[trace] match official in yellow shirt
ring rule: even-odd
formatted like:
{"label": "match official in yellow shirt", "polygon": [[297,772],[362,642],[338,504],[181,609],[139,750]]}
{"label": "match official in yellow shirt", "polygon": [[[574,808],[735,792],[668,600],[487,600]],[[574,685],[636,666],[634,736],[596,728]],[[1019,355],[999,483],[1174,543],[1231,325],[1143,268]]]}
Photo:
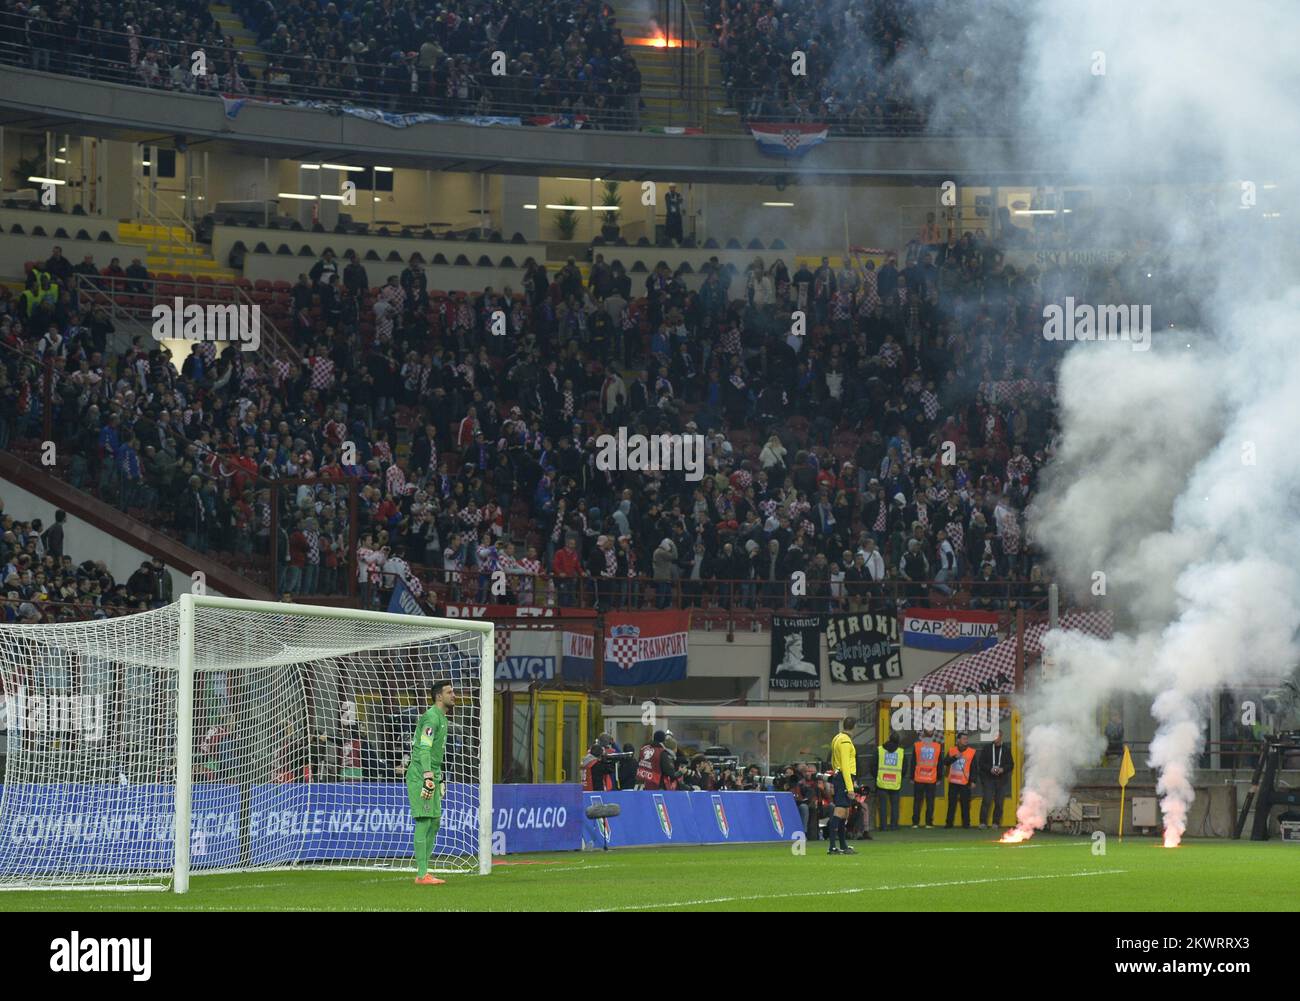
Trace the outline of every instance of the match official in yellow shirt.
{"label": "match official in yellow shirt", "polygon": [[831,741],[831,764],[834,774],[832,778],[833,814],[828,823],[829,854],[856,854],[855,850],[848,845],[846,836],[847,820],[851,803],[850,796],[855,786],[857,752],[850,734],[858,723],[854,717],[846,717],[841,722],[841,730]]}

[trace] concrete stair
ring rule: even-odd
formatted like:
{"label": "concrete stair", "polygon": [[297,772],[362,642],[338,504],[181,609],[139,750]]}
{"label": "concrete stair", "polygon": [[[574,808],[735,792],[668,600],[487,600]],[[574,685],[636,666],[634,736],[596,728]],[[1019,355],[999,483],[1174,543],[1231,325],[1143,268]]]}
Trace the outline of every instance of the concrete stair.
{"label": "concrete stair", "polygon": [[706,20],[701,0],[685,0],[691,20],[699,34],[699,41],[706,46],[707,67],[705,74],[706,85],[704,99],[706,130],[711,133],[730,134],[746,133],[735,110],[727,107],[720,56],[715,44],[716,38]]}
{"label": "concrete stair", "polygon": [[[717,113],[726,111],[719,58],[699,0],[687,0],[686,5],[701,48],[687,53],[687,60],[704,62],[703,79],[693,80],[698,93],[684,96],[681,91],[681,51],[676,48],[661,48],[640,44],[630,45],[642,74],[644,109],[642,116],[642,127],[703,126],[707,132],[738,133],[742,131],[737,116]],[[619,26],[629,42],[651,37],[651,27],[633,0],[610,0]]]}
{"label": "concrete stair", "polygon": [[185,228],[180,226],[166,226],[147,223],[118,222],[118,239],[122,242],[144,244],[148,249],[145,263],[151,273],[179,273],[229,279],[238,278],[238,273],[216,261],[204,245],[194,242]]}
{"label": "concrete stair", "polygon": [[257,46],[257,36],[244,25],[241,17],[226,4],[212,3],[209,7],[209,11],[220,26],[223,34],[234,38],[236,48],[242,50],[245,62],[260,80],[267,65],[266,57]]}

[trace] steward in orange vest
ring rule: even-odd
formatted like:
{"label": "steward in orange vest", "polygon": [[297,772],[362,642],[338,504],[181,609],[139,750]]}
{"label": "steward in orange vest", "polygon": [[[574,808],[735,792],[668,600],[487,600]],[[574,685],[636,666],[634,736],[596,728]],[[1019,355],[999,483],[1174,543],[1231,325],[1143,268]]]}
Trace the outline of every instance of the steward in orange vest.
{"label": "steward in orange vest", "polygon": [[913,776],[914,792],[912,823],[913,830],[919,827],[922,805],[924,801],[926,813],[925,826],[929,828],[933,827],[935,794],[937,789],[940,762],[943,752],[942,745],[935,738],[932,730],[926,730],[918,740],[914,742],[914,772]]}
{"label": "steward in orange vest", "polygon": [[963,827],[970,829],[970,814],[971,780],[975,755],[975,750],[968,746],[968,734],[960,733],[957,739],[957,747],[949,749],[943,763],[948,770],[948,804],[946,824],[947,829],[953,827],[956,808],[961,802]]}

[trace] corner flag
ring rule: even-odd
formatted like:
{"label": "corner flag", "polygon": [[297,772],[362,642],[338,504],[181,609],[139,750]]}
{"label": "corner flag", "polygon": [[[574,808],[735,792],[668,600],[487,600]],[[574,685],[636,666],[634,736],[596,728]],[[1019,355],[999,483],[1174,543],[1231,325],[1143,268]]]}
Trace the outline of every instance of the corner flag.
{"label": "corner flag", "polygon": [[1124,749],[1118,777],[1118,782],[1122,789],[1126,787],[1127,783],[1136,773],[1132,760],[1128,746],[1124,744]]}
{"label": "corner flag", "polygon": [[1125,801],[1126,786],[1128,782],[1136,773],[1128,746],[1125,744],[1118,777],[1118,781],[1121,788],[1121,800],[1119,822],[1119,838],[1122,842],[1124,823]]}

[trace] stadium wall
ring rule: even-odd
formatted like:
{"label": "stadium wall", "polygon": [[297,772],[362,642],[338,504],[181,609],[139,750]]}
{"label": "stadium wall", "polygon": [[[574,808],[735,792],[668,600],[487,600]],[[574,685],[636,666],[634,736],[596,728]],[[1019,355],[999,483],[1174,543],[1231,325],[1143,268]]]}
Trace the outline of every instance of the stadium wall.
{"label": "stadium wall", "polygon": [[[64,552],[79,563],[87,559],[103,560],[117,582],[124,584],[150,555],[74,516],[70,512],[65,525]],[[0,501],[4,513],[24,522],[38,517],[46,527],[53,524],[56,507],[8,480],[0,480]],[[174,595],[190,591],[191,577],[169,567],[168,572],[172,580]],[[215,590],[209,588],[209,593],[216,594]]]}
{"label": "stadium wall", "polygon": [[[0,65],[0,124],[74,132],[127,141],[154,141],[163,136],[216,140],[247,154],[286,158],[347,156],[369,162],[436,170],[472,165],[519,173],[559,171],[634,171],[636,176],[741,179],[746,175],[765,177],[792,172],[789,164],[761,152],[749,135],[665,136],[643,133],[548,130],[546,143],[536,143],[537,129],[440,123],[398,129],[352,116],[290,106],[246,104],[235,119],[228,119],[218,99],[35,72],[25,67]],[[1010,139],[893,137],[865,139],[831,139],[816,150],[816,172],[827,175],[954,178],[989,177],[989,164],[1002,165],[997,176],[1014,177],[1034,172],[1049,184],[1070,168],[1065,149],[1029,147]]]}
{"label": "stadium wall", "polygon": [[[729,699],[805,701],[807,692],[771,692],[768,687],[771,632],[737,631],[729,642],[725,630],[694,628],[689,632],[687,677],[680,682],[617,689],[618,694],[634,701],[659,696],[679,701]],[[561,629],[532,630],[517,628],[512,630],[506,659],[510,670],[498,670],[498,683],[516,691],[525,691],[536,681],[555,680],[560,675]],[[909,648],[902,647],[903,678],[880,686],[886,693],[894,693],[947,662],[953,654]],[[854,685],[831,682],[827,675],[828,656],[824,637],[820,645],[822,687],[813,693],[818,700],[852,702],[873,701],[879,689],[875,683]]]}
{"label": "stadium wall", "polygon": [[102,268],[107,266],[113,257],[118,257],[124,269],[130,265],[133,258],[139,257],[143,262],[147,249],[137,245],[58,238],[52,234],[59,226],[73,230],[83,228],[77,224],[76,216],[67,220],[72,226],[65,225],[62,221],[51,225],[51,220],[46,219],[47,236],[15,236],[7,232],[0,236],[0,275],[20,278],[25,275],[25,263],[33,261],[43,261],[50,257],[52,248],[57,245],[62,248],[64,257],[74,264],[80,264],[87,253],[93,255],[96,266]]}

